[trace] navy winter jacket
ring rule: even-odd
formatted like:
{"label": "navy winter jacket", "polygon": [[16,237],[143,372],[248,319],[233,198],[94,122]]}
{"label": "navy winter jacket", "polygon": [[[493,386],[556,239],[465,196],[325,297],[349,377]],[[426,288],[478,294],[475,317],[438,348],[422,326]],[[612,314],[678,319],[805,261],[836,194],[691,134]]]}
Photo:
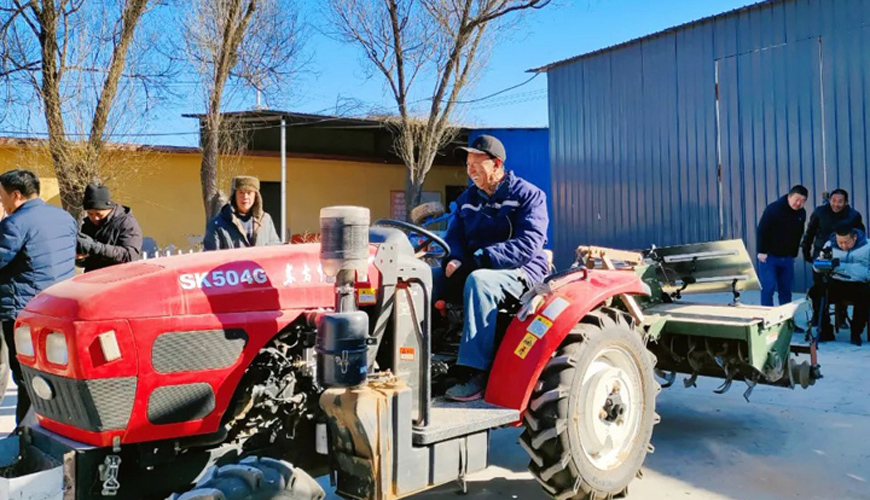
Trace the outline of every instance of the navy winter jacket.
{"label": "navy winter jacket", "polygon": [[797,257],[806,220],[806,211],[802,208],[797,211],[793,210],[788,203],[788,196],[786,195],[767,206],[763,213],[757,229],[757,252],[761,254],[767,254],[778,257]]}
{"label": "navy winter jacket", "polygon": [[36,294],[56,283],[74,276],[77,238],[77,224],[69,213],[57,207],[49,205],[38,198],[26,202],[0,222],[0,321],[14,320],[17,315]]}
{"label": "navy winter jacket", "polygon": [[[531,285],[541,283],[548,273],[548,260],[543,251],[548,227],[548,219],[546,195],[538,188],[508,171],[504,180],[491,197],[474,186],[468,188],[457,200],[458,209],[448,228],[446,240],[452,249],[445,262],[455,259],[471,269],[481,268],[496,269],[523,269]],[[482,248],[482,254],[477,258],[473,255]]]}

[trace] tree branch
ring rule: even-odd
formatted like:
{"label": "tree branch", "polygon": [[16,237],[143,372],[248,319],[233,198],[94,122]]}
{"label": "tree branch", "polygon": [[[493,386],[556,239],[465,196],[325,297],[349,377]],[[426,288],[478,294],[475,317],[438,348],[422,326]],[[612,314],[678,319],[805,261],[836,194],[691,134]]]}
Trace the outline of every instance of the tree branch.
{"label": "tree branch", "polygon": [[41,67],[41,61],[34,61],[26,63],[20,65],[16,65],[12,68],[7,70],[0,70],[0,78],[4,78],[16,73],[21,72],[27,72],[38,71]]}
{"label": "tree branch", "polygon": [[133,39],[137,25],[149,0],[128,0],[122,15],[122,24],[118,43],[114,48],[106,79],[96,106],[90,133],[89,144],[92,151],[98,151],[102,148],[103,136],[110,110],[118,88],[118,83],[123,72],[128,54],[128,49]]}

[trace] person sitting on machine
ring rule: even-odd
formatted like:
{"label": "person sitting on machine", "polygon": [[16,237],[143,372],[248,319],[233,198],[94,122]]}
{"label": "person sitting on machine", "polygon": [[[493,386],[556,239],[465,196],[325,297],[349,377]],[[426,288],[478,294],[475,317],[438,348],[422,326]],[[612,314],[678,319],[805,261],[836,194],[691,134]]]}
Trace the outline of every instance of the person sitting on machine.
{"label": "person sitting on machine", "polygon": [[[864,232],[847,225],[841,225],[822,249],[821,256],[830,258],[830,277],[811,288],[810,295],[813,301],[814,324],[821,325],[820,341],[834,340],[834,334],[827,308],[827,304],[851,303],[854,308],[851,326],[851,343],[861,346],[861,336],[870,315],[870,250],[870,245]],[[817,260],[814,270],[823,274],[824,268]]]}
{"label": "person sitting on machine", "polygon": [[467,172],[473,183],[457,200],[458,210],[450,222],[445,239],[452,251],[444,260],[448,292],[461,289],[464,307],[464,325],[459,350],[458,365],[467,368],[467,380],[448,389],[446,396],[452,400],[469,401],[481,398],[486,385],[487,373],[493,360],[496,346],[496,321],[499,307],[511,298],[518,299],[531,287],[543,281],[548,272],[548,260],[544,252],[548,223],[546,195],[538,188],[505,169],[506,152],[502,143],[494,137],[482,134],[470,147],[458,148],[457,153],[466,156]]}

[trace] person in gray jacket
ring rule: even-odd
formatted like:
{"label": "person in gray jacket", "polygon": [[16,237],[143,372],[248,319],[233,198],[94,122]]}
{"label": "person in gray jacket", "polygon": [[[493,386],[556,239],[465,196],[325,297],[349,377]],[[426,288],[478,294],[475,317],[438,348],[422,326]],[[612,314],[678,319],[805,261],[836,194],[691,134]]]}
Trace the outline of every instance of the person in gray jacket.
{"label": "person in gray jacket", "polygon": [[851,303],[854,308],[851,326],[851,343],[861,346],[861,337],[870,316],[870,244],[864,232],[849,225],[840,225],[836,232],[824,246],[822,252],[830,251],[832,260],[837,262],[827,286],[815,286],[809,291],[813,302],[814,315],[821,314],[821,333],[820,340],[834,340],[833,331],[827,311],[819,311],[822,296],[827,292],[828,303],[837,304],[843,302]]}
{"label": "person in gray jacket", "polygon": [[219,214],[208,222],[203,243],[204,251],[259,246],[278,245],[282,243],[269,214],[264,211],[259,179],[249,176],[237,176],[232,181],[230,202],[223,206]]}

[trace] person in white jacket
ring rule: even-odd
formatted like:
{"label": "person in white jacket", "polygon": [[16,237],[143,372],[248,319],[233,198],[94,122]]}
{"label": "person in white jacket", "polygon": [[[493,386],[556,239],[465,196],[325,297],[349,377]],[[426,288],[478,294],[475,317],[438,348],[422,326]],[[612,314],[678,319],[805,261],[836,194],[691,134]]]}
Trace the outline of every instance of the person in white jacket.
{"label": "person in white jacket", "polygon": [[854,308],[851,326],[851,343],[861,346],[861,337],[870,316],[870,244],[864,232],[849,226],[844,225],[837,228],[836,232],[824,246],[822,252],[830,251],[832,260],[836,263],[827,286],[815,286],[810,291],[815,316],[821,313],[821,331],[820,340],[834,340],[833,330],[827,311],[819,311],[822,296],[827,292],[828,302],[835,304],[843,302],[851,303]]}

